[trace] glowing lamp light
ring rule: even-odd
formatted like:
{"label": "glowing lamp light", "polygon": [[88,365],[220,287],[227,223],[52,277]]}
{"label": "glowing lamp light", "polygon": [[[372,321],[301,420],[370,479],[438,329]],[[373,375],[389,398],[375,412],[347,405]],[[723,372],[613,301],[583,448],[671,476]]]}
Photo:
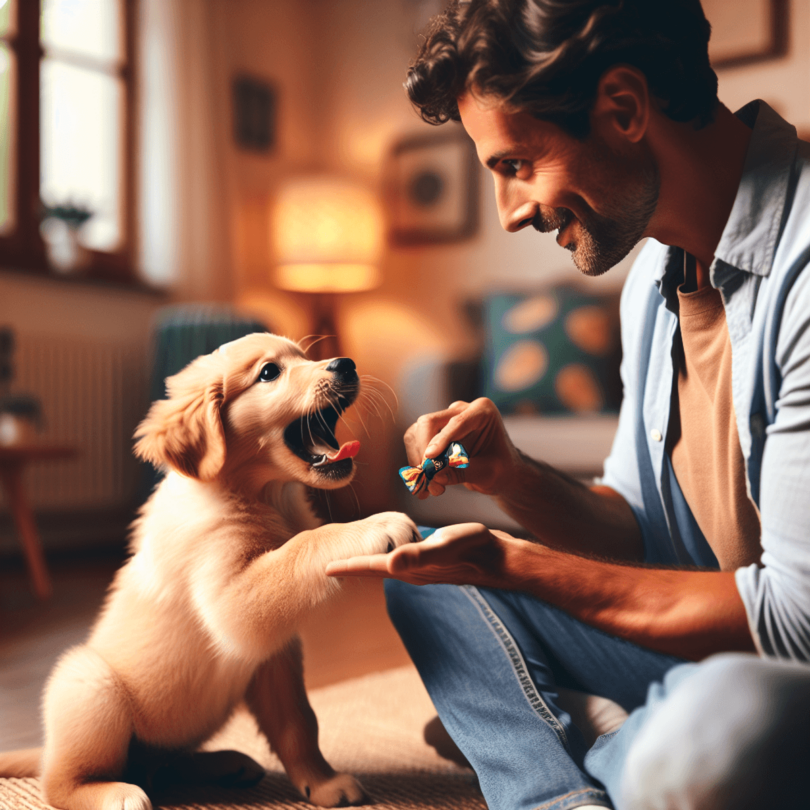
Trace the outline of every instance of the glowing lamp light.
{"label": "glowing lamp light", "polygon": [[347,180],[326,176],[312,176],[294,179],[279,190],[272,213],[271,231],[277,264],[275,274],[276,284],[283,289],[316,293],[353,292],[372,289],[380,284],[381,279],[377,263],[383,246],[383,218],[377,198],[369,189]]}

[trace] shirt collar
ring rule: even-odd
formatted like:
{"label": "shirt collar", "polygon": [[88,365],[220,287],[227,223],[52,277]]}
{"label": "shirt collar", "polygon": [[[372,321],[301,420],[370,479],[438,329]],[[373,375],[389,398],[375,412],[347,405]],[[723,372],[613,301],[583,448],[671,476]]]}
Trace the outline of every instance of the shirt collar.
{"label": "shirt collar", "polygon": [[768,104],[761,100],[751,102],[736,113],[738,118],[753,129],[740,183],[733,206],[715,253],[715,260],[756,275],[766,276],[770,273],[780,231],[797,144],[796,129],[779,116]]}
{"label": "shirt collar", "polygon": [[[734,114],[753,129],[740,182],[733,206],[717,247],[711,269],[713,280],[718,261],[739,270],[763,276],[770,273],[780,231],[797,144],[796,129],[782,118],[764,101],[758,100],[749,103]],[[680,281],[683,265],[683,252],[681,248],[670,247],[655,279],[663,296],[669,298]]]}

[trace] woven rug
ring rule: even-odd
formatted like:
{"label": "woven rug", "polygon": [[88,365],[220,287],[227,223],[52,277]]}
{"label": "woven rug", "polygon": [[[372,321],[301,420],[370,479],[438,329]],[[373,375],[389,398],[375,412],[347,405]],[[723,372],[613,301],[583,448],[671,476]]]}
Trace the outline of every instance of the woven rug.
{"label": "woven rug", "polygon": [[[310,699],[319,721],[321,748],[326,758],[336,770],[349,772],[359,777],[376,808],[463,808],[467,810],[485,810],[486,806],[472,773],[441,758],[423,741],[422,732],[425,725],[436,713],[414,667],[409,666],[370,675],[311,691]],[[204,747],[208,749],[235,749],[247,753],[267,769],[267,776],[253,789],[232,789],[201,787],[182,787],[161,798],[159,807],[169,810],[257,810],[265,808],[312,808],[291,786],[278,759],[271,753],[250,715],[239,711],[221,732]],[[0,809],[5,810],[45,810],[37,779],[0,779]]]}

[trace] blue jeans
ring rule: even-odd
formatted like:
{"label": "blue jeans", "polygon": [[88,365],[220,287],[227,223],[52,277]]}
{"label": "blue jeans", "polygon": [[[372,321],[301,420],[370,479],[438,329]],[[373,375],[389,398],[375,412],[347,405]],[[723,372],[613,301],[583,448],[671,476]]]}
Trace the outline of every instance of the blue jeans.
{"label": "blue jeans", "polygon": [[[806,797],[797,777],[804,768],[790,769],[782,760],[797,764],[810,755],[806,732],[785,726],[810,716],[810,667],[766,661],[751,655],[718,656],[699,666],[646,649],[583,624],[562,611],[525,594],[463,586],[414,586],[388,579],[385,587],[389,613],[421,676],[447,731],[473,766],[490,810],[566,810],[584,805],[652,810],[656,808],[773,808],[775,795]],[[632,714],[619,731],[601,736],[589,750],[570,716],[558,706],[557,686],[608,697]],[[779,748],[779,758],[762,754],[768,746]],[[767,761],[769,770],[754,765]]]}

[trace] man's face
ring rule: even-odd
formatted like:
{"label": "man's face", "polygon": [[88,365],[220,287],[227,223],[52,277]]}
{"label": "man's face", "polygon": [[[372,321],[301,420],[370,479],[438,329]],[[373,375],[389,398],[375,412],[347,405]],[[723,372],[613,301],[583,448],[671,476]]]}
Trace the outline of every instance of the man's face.
{"label": "man's face", "polygon": [[583,142],[569,136],[557,125],[541,121],[524,112],[509,112],[501,104],[467,93],[459,99],[458,105],[464,127],[475,143],[480,161],[493,173],[501,225],[508,231],[514,232],[530,225],[542,232],[558,230],[557,243],[571,251],[574,263],[582,273],[591,276],[601,275],[624,258],[644,235],[658,202],[659,180],[656,164],[648,151],[642,144],[629,144],[621,151],[612,148],[594,131]]}

